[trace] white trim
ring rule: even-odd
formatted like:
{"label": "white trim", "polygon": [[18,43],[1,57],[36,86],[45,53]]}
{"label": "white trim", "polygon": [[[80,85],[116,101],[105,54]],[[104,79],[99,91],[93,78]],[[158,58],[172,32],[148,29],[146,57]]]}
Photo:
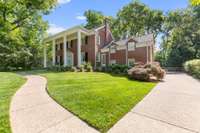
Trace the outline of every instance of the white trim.
{"label": "white trim", "polygon": [[109,48],[104,49],[106,48],[102,49],[101,48],[101,52],[109,52]]}
{"label": "white trim", "polygon": [[93,35],[94,33],[94,31],[90,30],[88,30],[85,28],[79,25],[77,26],[75,26],[66,30],[56,34],[48,37],[44,39],[44,42],[53,41],[51,40],[57,39],[63,37],[63,35],[69,35],[77,32],[80,31],[85,34],[89,35]]}
{"label": "white trim", "polygon": [[118,45],[116,49],[118,50],[122,50],[126,49],[126,45],[120,45],[119,47]]}
{"label": "white trim", "polygon": [[105,27],[105,25],[102,26],[97,28],[96,27],[95,31],[99,31],[101,29]]}

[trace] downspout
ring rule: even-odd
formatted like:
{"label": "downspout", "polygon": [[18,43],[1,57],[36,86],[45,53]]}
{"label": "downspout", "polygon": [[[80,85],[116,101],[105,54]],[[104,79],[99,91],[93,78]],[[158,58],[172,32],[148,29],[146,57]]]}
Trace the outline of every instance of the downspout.
{"label": "downspout", "polygon": [[108,61],[108,65],[110,65],[110,45],[109,48],[109,52],[108,50],[109,55],[108,59],[109,57]]}

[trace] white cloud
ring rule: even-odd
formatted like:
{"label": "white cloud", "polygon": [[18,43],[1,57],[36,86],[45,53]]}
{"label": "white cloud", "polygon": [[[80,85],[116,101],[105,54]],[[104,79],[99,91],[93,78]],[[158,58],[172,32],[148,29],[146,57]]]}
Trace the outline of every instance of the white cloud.
{"label": "white cloud", "polygon": [[79,15],[75,17],[77,18],[75,19],[82,20],[86,20],[86,17],[84,16]]}
{"label": "white cloud", "polygon": [[71,2],[71,0],[57,0],[58,2],[58,4],[65,4]]}
{"label": "white cloud", "polygon": [[54,24],[50,24],[50,26],[48,30],[47,31],[48,34],[51,35],[58,33],[65,30],[65,28],[60,26],[58,26]]}

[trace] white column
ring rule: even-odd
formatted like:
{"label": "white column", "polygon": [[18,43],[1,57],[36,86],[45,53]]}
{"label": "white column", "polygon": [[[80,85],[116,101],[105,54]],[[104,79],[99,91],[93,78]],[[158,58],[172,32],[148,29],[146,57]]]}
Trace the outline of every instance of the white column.
{"label": "white column", "polygon": [[55,45],[55,40],[53,40],[52,49],[52,64],[55,65],[55,58],[56,54],[55,51],[56,53],[55,47],[56,43]]}
{"label": "white column", "polygon": [[64,36],[63,42],[64,48],[64,66],[67,66],[67,44],[66,41],[67,43],[67,38],[65,34]]}
{"label": "white column", "polygon": [[81,63],[81,33],[79,30],[77,33],[78,42],[77,43],[77,66],[80,67]]}
{"label": "white column", "polygon": [[149,46],[147,45],[146,47],[147,49],[146,53],[147,51],[147,62],[145,63],[149,63]]}
{"label": "white column", "polygon": [[44,68],[48,67],[47,66],[47,55],[46,44],[44,44]]}

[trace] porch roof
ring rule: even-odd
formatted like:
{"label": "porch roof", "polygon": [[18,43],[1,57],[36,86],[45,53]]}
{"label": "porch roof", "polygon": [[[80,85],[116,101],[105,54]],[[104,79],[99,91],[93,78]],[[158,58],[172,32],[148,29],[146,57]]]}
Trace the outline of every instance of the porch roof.
{"label": "porch roof", "polygon": [[74,33],[80,31],[83,33],[88,34],[86,35],[94,34],[94,31],[93,30],[89,30],[80,25],[76,26],[75,26],[71,28],[65,30],[56,34],[48,36],[48,37],[44,39],[44,42],[48,42],[61,37],[65,35],[69,35]]}

